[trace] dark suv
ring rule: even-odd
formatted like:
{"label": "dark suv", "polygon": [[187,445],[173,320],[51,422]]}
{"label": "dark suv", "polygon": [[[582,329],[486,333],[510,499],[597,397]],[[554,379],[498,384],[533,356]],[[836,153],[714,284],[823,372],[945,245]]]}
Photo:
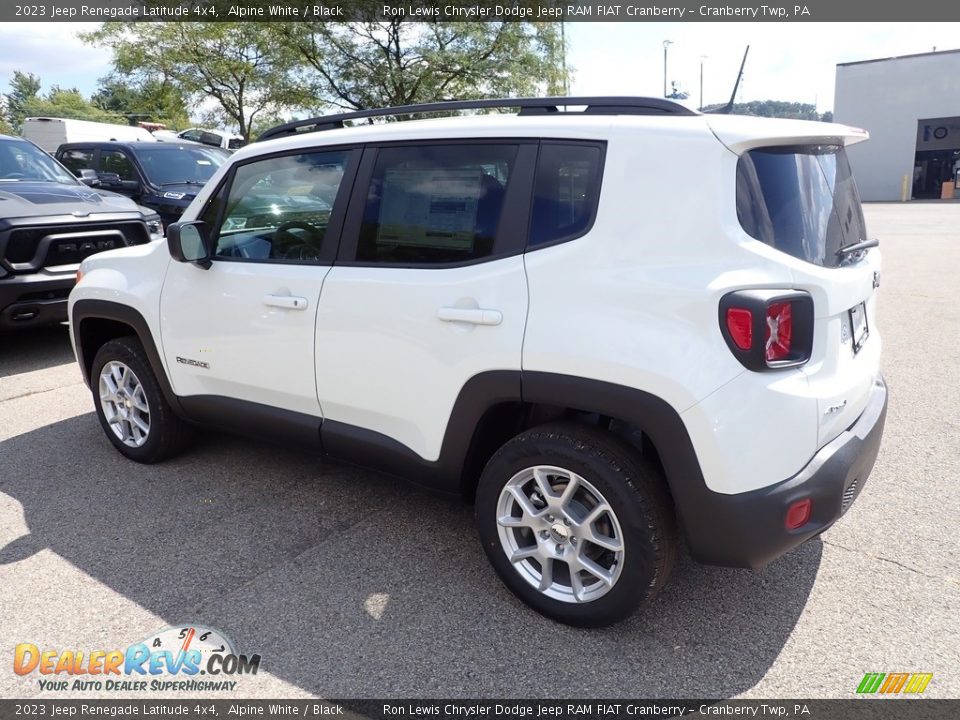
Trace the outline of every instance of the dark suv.
{"label": "dark suv", "polygon": [[176,221],[202,187],[230,155],[226,150],[192,143],[113,142],[63,143],[57,150],[56,158],[79,177],[83,170],[95,170],[100,187],[129,196],[140,204],[153,209],[159,214],[164,226]]}
{"label": "dark suv", "polygon": [[145,243],[162,237],[159,216],[122,195],[87,187],[33,143],[17,138],[0,135],[0,330],[27,327],[62,321],[67,318],[67,296],[75,284],[78,264],[85,257],[104,250]]}

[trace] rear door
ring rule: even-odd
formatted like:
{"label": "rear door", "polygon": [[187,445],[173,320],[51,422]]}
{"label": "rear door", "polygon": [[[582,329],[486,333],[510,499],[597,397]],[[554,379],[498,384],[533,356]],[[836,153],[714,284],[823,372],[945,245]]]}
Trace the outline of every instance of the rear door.
{"label": "rear door", "polygon": [[522,260],[537,142],[529,140],[450,141],[396,144],[368,148],[364,156],[337,262],[324,283],[316,332],[317,388],[325,419],[322,431],[325,446],[336,453],[336,442],[359,433],[369,441],[398,443],[427,461],[437,460],[454,403],[464,386],[478,374],[499,370],[519,372],[528,293]]}

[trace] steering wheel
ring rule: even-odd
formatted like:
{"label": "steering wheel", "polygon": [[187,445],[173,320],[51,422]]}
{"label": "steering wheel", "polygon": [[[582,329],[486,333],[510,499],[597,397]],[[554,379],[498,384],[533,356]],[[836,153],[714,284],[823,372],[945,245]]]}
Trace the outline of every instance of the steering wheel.
{"label": "steering wheel", "polygon": [[[319,256],[319,250],[323,235],[322,230],[306,222],[298,220],[291,220],[281,224],[276,228],[272,244],[271,257],[285,259],[317,260]],[[308,233],[311,239],[305,239],[292,233],[291,230],[300,230]]]}
{"label": "steering wheel", "polygon": [[3,175],[1,179],[22,179],[27,177],[26,174],[19,172],[13,172]]}

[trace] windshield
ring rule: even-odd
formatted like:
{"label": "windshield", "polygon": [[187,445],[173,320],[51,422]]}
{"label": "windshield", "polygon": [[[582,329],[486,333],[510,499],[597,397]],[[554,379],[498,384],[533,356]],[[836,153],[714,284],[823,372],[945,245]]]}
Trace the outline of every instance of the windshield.
{"label": "windshield", "polygon": [[860,200],[845,151],[840,145],[771,147],[749,151],[739,159],[737,170],[737,212],[742,227],[751,236],[781,251],[811,263],[828,267],[837,267],[843,259],[836,254],[840,248],[866,240],[865,227]]}
{"label": "windshield", "polygon": [[77,180],[64,168],[46,153],[30,143],[22,140],[0,139],[0,182],[51,182],[74,185],[78,184]]}
{"label": "windshield", "polygon": [[179,147],[175,149],[165,148],[165,149],[137,147],[135,153],[148,180],[154,185],[159,186],[191,183],[204,185],[228,157],[227,153],[218,149],[203,147]]}

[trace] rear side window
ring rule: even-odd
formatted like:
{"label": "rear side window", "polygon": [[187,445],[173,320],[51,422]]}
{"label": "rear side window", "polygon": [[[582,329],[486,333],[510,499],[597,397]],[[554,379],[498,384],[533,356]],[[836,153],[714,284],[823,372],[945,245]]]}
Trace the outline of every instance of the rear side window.
{"label": "rear side window", "polygon": [[517,145],[470,144],[466,145],[436,145],[384,148],[379,151],[367,195],[356,258],[360,262],[419,264],[465,263],[492,255],[507,191],[518,151]]}
{"label": "rear side window", "polygon": [[742,227],[752,237],[794,257],[820,266],[837,267],[841,259],[836,252],[842,247],[866,240],[865,226],[859,197],[845,151],[840,145],[773,147],[749,151],[738,160],[736,190],[737,213]]}
{"label": "rear side window", "polygon": [[536,175],[530,231],[530,247],[572,239],[584,234],[593,225],[599,197],[603,154],[603,146],[599,144],[545,142],[541,147]]}

